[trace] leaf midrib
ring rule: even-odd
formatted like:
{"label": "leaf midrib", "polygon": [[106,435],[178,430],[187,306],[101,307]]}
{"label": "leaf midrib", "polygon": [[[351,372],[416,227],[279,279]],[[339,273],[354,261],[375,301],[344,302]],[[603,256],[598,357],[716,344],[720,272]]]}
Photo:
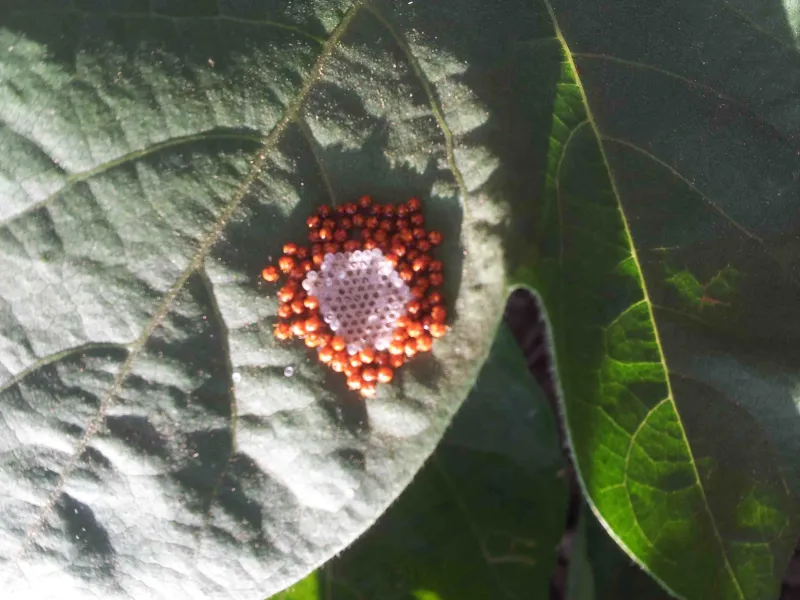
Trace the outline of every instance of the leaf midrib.
{"label": "leaf midrib", "polygon": [[[672,404],[684,443],[687,448],[697,487],[706,511],[726,569],[741,600],[746,600],[743,591],[729,559],[713,513],[710,507],[681,417],[674,400],[674,396],[668,374],[669,372],[659,333],[653,313],[653,307],[644,277],[641,282],[643,296],[646,303],[661,363],[664,370],[668,401]],[[585,107],[587,117],[598,140],[598,146],[618,207],[631,252],[639,273],[642,271],[627,219],[624,213],[620,195],[603,144],[603,138],[595,120],[584,88],[571,51],[558,22],[555,12],[549,0],[542,0],[553,25],[556,36],[561,44],[568,62],[572,70]],[[647,571],[667,589],[672,589],[648,568]],[[639,559],[622,543],[629,555]],[[582,487],[586,490],[585,485],[579,476]]]}
{"label": "leaf midrib", "polygon": [[187,266],[164,296],[160,304],[138,338],[129,346],[130,351],[109,391],[100,402],[95,416],[90,422],[74,453],[64,468],[54,489],[40,511],[40,516],[28,529],[19,550],[18,557],[22,555],[40,530],[55,505],[58,497],[87,444],[100,425],[108,407],[130,372],[133,364],[145,347],[147,341],[168,311],[188,280],[201,266],[206,256],[218,239],[230,219],[239,207],[251,185],[261,172],[268,151],[274,148],[288,126],[297,119],[302,107],[312,88],[322,75],[323,67],[365,0],[355,0],[323,45],[319,56],[312,67],[296,99],[287,108],[283,118],[261,142],[261,147],[253,162],[252,168],[221,214],[212,230],[205,237]]}

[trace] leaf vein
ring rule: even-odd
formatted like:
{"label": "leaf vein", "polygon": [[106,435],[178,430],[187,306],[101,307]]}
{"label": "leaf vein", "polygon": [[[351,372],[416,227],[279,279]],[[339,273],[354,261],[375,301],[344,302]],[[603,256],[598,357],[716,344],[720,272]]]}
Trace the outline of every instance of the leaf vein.
{"label": "leaf vein", "polygon": [[701,89],[745,110],[760,122],[774,129],[775,127],[768,120],[752,111],[752,109],[739,99],[732,97],[709,85],[661,67],[638,61],[600,53],[576,52],[572,55],[581,59],[607,61],[634,68],[638,68],[655,72],[670,78],[680,81],[693,88],[697,88]]}
{"label": "leaf vein", "polygon": [[333,206],[337,206],[337,198],[331,181],[319,150],[318,145],[312,131],[308,125],[305,119],[298,118],[297,123],[300,130],[304,137],[307,141],[310,149],[318,168],[320,174]]}
{"label": "leaf vein", "polygon": [[29,527],[19,551],[19,555],[23,554],[26,548],[40,530],[54,506],[67,478],[75,467],[89,440],[99,427],[109,405],[127,377],[132,367],[152,333],[161,321],[191,275],[201,267],[206,256],[245,197],[248,190],[260,173],[266,158],[266,151],[276,145],[285,130],[296,118],[310,91],[322,74],[322,69],[357,12],[362,7],[364,0],[356,0],[326,41],[319,56],[296,98],[287,108],[283,118],[263,140],[262,148],[254,161],[252,169],[223,211],[212,231],[205,237],[192,259],[173,285],[164,296],[161,303],[139,337],[131,344],[129,356],[123,364],[108,393],[101,401],[96,414],[88,426],[73,455],[65,467],[52,493],[41,509],[39,518]]}
{"label": "leaf vein", "polygon": [[646,302],[644,298],[626,307],[623,311],[622,311],[611,321],[602,328],[606,333],[628,314]]}
{"label": "leaf vein", "polygon": [[[719,528],[708,501],[697,466],[694,460],[685,430],[675,403],[668,374],[668,369],[663,348],[655,321],[652,306],[646,284],[642,279],[641,286],[648,309],[650,318],[654,325],[653,329],[659,354],[665,373],[665,380],[668,392],[667,399],[672,405],[675,412],[683,441],[690,459],[699,494],[709,519],[726,570],[741,600],[746,600],[736,573],[733,569],[720,534]],[[640,272],[642,271],[631,233],[629,224],[624,212],[620,194],[604,147],[600,130],[594,118],[571,51],[562,32],[554,10],[549,0],[543,0],[544,4],[571,68],[575,75],[588,118],[599,141],[598,147],[614,194],[616,198],[620,215],[630,246],[631,254]],[[625,545],[621,544],[631,555],[635,556]],[[663,587],[669,587],[662,581]],[[632,515],[635,515],[631,506]]]}
{"label": "leaf vein", "polygon": [[559,226],[559,264],[563,265],[564,245],[564,226],[561,179],[561,171],[569,147],[578,131],[590,123],[587,119],[583,119],[571,130],[567,138],[563,144],[556,170],[555,176],[556,196],[556,203]]}
{"label": "leaf vein", "polygon": [[75,355],[101,349],[122,350],[130,348],[124,344],[109,342],[93,342],[74,347],[51,354],[41,358],[0,385],[0,396],[38,370]]}
{"label": "leaf vein", "polygon": [[695,192],[726,220],[748,238],[752,239],[758,242],[763,246],[763,240],[757,235],[751,232],[745,227],[726,213],[722,208],[684,176],[675,168],[670,165],[647,150],[632,142],[614,137],[604,135],[600,137],[605,141],[624,146],[633,150],[645,156],[669,171],[687,185],[691,190]]}
{"label": "leaf vein", "polygon": [[218,129],[213,129],[195,134],[172,138],[151,145],[141,149],[130,152],[85,171],[68,176],[64,185],[46,197],[30,205],[0,221],[0,227],[6,227],[12,222],[49,204],[76,185],[124,164],[143,158],[165,149],[178,147],[183,145],[206,140],[241,140],[261,144],[264,140],[263,136],[242,133],[222,131]]}
{"label": "leaf vein", "polygon": [[205,268],[201,267],[196,271],[208,295],[211,306],[211,312],[220,330],[220,336],[223,354],[225,358],[224,362],[230,398],[230,411],[231,445],[225,464],[210,494],[204,520],[207,527],[210,526],[212,504],[218,495],[219,489],[227,473],[237,449],[238,407],[235,391],[235,383],[233,378],[234,368],[230,355],[229,330],[223,316],[216,297],[213,284]]}
{"label": "leaf vein", "polygon": [[366,4],[367,8],[386,29],[398,45],[408,60],[412,70],[419,81],[426,95],[434,117],[445,139],[445,150],[447,163],[459,189],[462,207],[465,215],[469,215],[469,208],[467,204],[468,190],[463,176],[457,165],[455,158],[455,144],[452,131],[446,121],[441,103],[431,83],[408,44],[404,37],[399,34],[388,20],[372,4]]}

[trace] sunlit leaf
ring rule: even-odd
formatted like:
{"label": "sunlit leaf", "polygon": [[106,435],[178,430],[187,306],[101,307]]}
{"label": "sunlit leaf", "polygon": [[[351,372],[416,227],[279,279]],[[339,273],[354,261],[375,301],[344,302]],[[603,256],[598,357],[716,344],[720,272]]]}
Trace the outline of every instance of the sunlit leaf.
{"label": "sunlit leaf", "polygon": [[[392,28],[377,9],[335,0],[304,5],[186,2],[78,2],[39,7],[20,1],[0,12],[0,389],[0,578],[8,595],[131,598],[261,597],[291,584],[348,544],[369,526],[407,484],[435,446],[478,372],[500,319],[505,292],[500,243],[492,229],[501,212],[475,197],[480,181],[462,177],[449,156],[453,133],[434,117],[438,109],[399,28]],[[277,302],[273,292],[256,284],[261,269],[288,239],[298,238],[312,206],[357,197],[367,192],[387,202],[422,196],[430,224],[442,230],[453,330],[431,355],[415,362],[369,406],[344,390],[302,347],[276,343],[271,334]],[[465,88],[460,111],[465,135],[487,119]],[[444,47],[435,51],[438,63],[462,66]]]}
{"label": "sunlit leaf", "polygon": [[437,600],[469,600],[535,598],[547,597],[558,544],[563,533],[567,505],[566,487],[562,472],[564,461],[552,411],[529,371],[516,343],[507,327],[501,328],[475,386],[433,455],[400,497],[360,540],[309,578],[298,588],[270,600],[354,600],[362,598]]}

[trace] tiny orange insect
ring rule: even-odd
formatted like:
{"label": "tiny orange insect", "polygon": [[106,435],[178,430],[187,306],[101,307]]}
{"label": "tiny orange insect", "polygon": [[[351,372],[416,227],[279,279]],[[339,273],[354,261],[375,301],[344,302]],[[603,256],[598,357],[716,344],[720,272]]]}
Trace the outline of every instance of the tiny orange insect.
{"label": "tiny orange insect", "polygon": [[393,377],[393,372],[391,368],[383,366],[385,367],[380,367],[377,374],[377,378],[380,383],[388,383],[392,381]]}
{"label": "tiny orange insect", "polygon": [[279,277],[278,269],[274,266],[270,266],[265,267],[262,271],[262,277],[265,281],[273,283],[277,281]]}
{"label": "tiny orange insect", "polygon": [[282,256],[279,260],[278,264],[281,271],[285,273],[289,273],[295,266],[295,260],[289,256]]}

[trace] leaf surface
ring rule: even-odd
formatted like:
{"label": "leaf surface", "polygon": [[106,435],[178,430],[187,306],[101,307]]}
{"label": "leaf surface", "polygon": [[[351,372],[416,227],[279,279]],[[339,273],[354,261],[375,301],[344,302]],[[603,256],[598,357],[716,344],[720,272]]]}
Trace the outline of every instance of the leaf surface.
{"label": "leaf surface", "polygon": [[[299,579],[361,534],[402,490],[435,446],[489,351],[505,295],[504,257],[516,283],[535,288],[548,310],[570,444],[588,497],[619,543],[666,587],[685,598],[773,598],[796,533],[798,278],[798,58],[781,3],[727,3],[723,10],[686,0],[659,6],[635,2],[556,2],[453,0],[407,4],[326,0],[309,3],[78,1],[40,7],[16,0],[0,8],[0,219],[0,510],[0,568],[10,594],[123,598],[263,597]],[[373,404],[356,403],[299,348],[274,343],[270,334],[276,303],[271,291],[256,286],[259,271],[285,241],[301,237],[304,219],[316,204],[342,201],[366,192],[390,201],[423,196],[429,224],[443,230],[453,330],[428,361],[419,361]]]}
{"label": "leaf surface", "polygon": [[[779,583],[797,535],[797,492],[798,362],[793,351],[800,333],[797,246],[800,208],[798,114],[791,98],[797,95],[800,72],[797,51],[784,37],[766,34],[740,12],[682,1],[658,7],[634,2],[555,2],[547,9],[555,24],[554,37],[542,43],[542,53],[556,52],[563,63],[557,82],[554,115],[543,157],[545,179],[539,204],[537,243],[526,244],[524,224],[519,230],[517,280],[534,287],[542,296],[550,319],[569,437],[584,488],[597,511],[622,546],[670,591],[685,598],[773,598],[779,595]],[[760,2],[760,15],[778,16],[779,5]]]}
{"label": "leaf surface", "polygon": [[[492,227],[501,214],[494,202],[476,202],[480,181],[460,174],[451,157],[453,138],[403,42],[405,33],[361,4],[329,0],[306,5],[186,2],[77,2],[33,8],[25,2],[4,3],[0,27],[0,317],[0,570],[7,594],[23,597],[192,598],[258,598],[280,590],[309,572],[358,536],[404,488],[436,444],[481,366],[500,318],[505,294],[501,249]],[[258,287],[258,274],[286,241],[301,239],[305,218],[316,205],[353,199],[366,192],[388,202],[423,197],[430,226],[443,230],[453,330],[429,357],[418,360],[367,406],[324,372],[303,348],[274,342],[271,331],[277,304],[273,290]],[[464,133],[476,128],[486,117],[464,87],[460,112]],[[462,70],[445,48],[435,50],[438,62]]]}
{"label": "leaf surface", "polygon": [[566,600],[668,600],[673,597],[660,587],[650,576],[631,560],[608,534],[591,512],[586,504],[581,504],[578,522],[571,546],[566,589]]}
{"label": "leaf surface", "polygon": [[562,470],[565,465],[553,415],[545,397],[528,370],[525,360],[507,325],[500,329],[477,381],[433,455],[405,491],[369,531],[342,554],[299,585],[278,595],[271,600],[354,600],[362,598],[437,600],[472,600],[546,597],[566,516],[567,495]]}

